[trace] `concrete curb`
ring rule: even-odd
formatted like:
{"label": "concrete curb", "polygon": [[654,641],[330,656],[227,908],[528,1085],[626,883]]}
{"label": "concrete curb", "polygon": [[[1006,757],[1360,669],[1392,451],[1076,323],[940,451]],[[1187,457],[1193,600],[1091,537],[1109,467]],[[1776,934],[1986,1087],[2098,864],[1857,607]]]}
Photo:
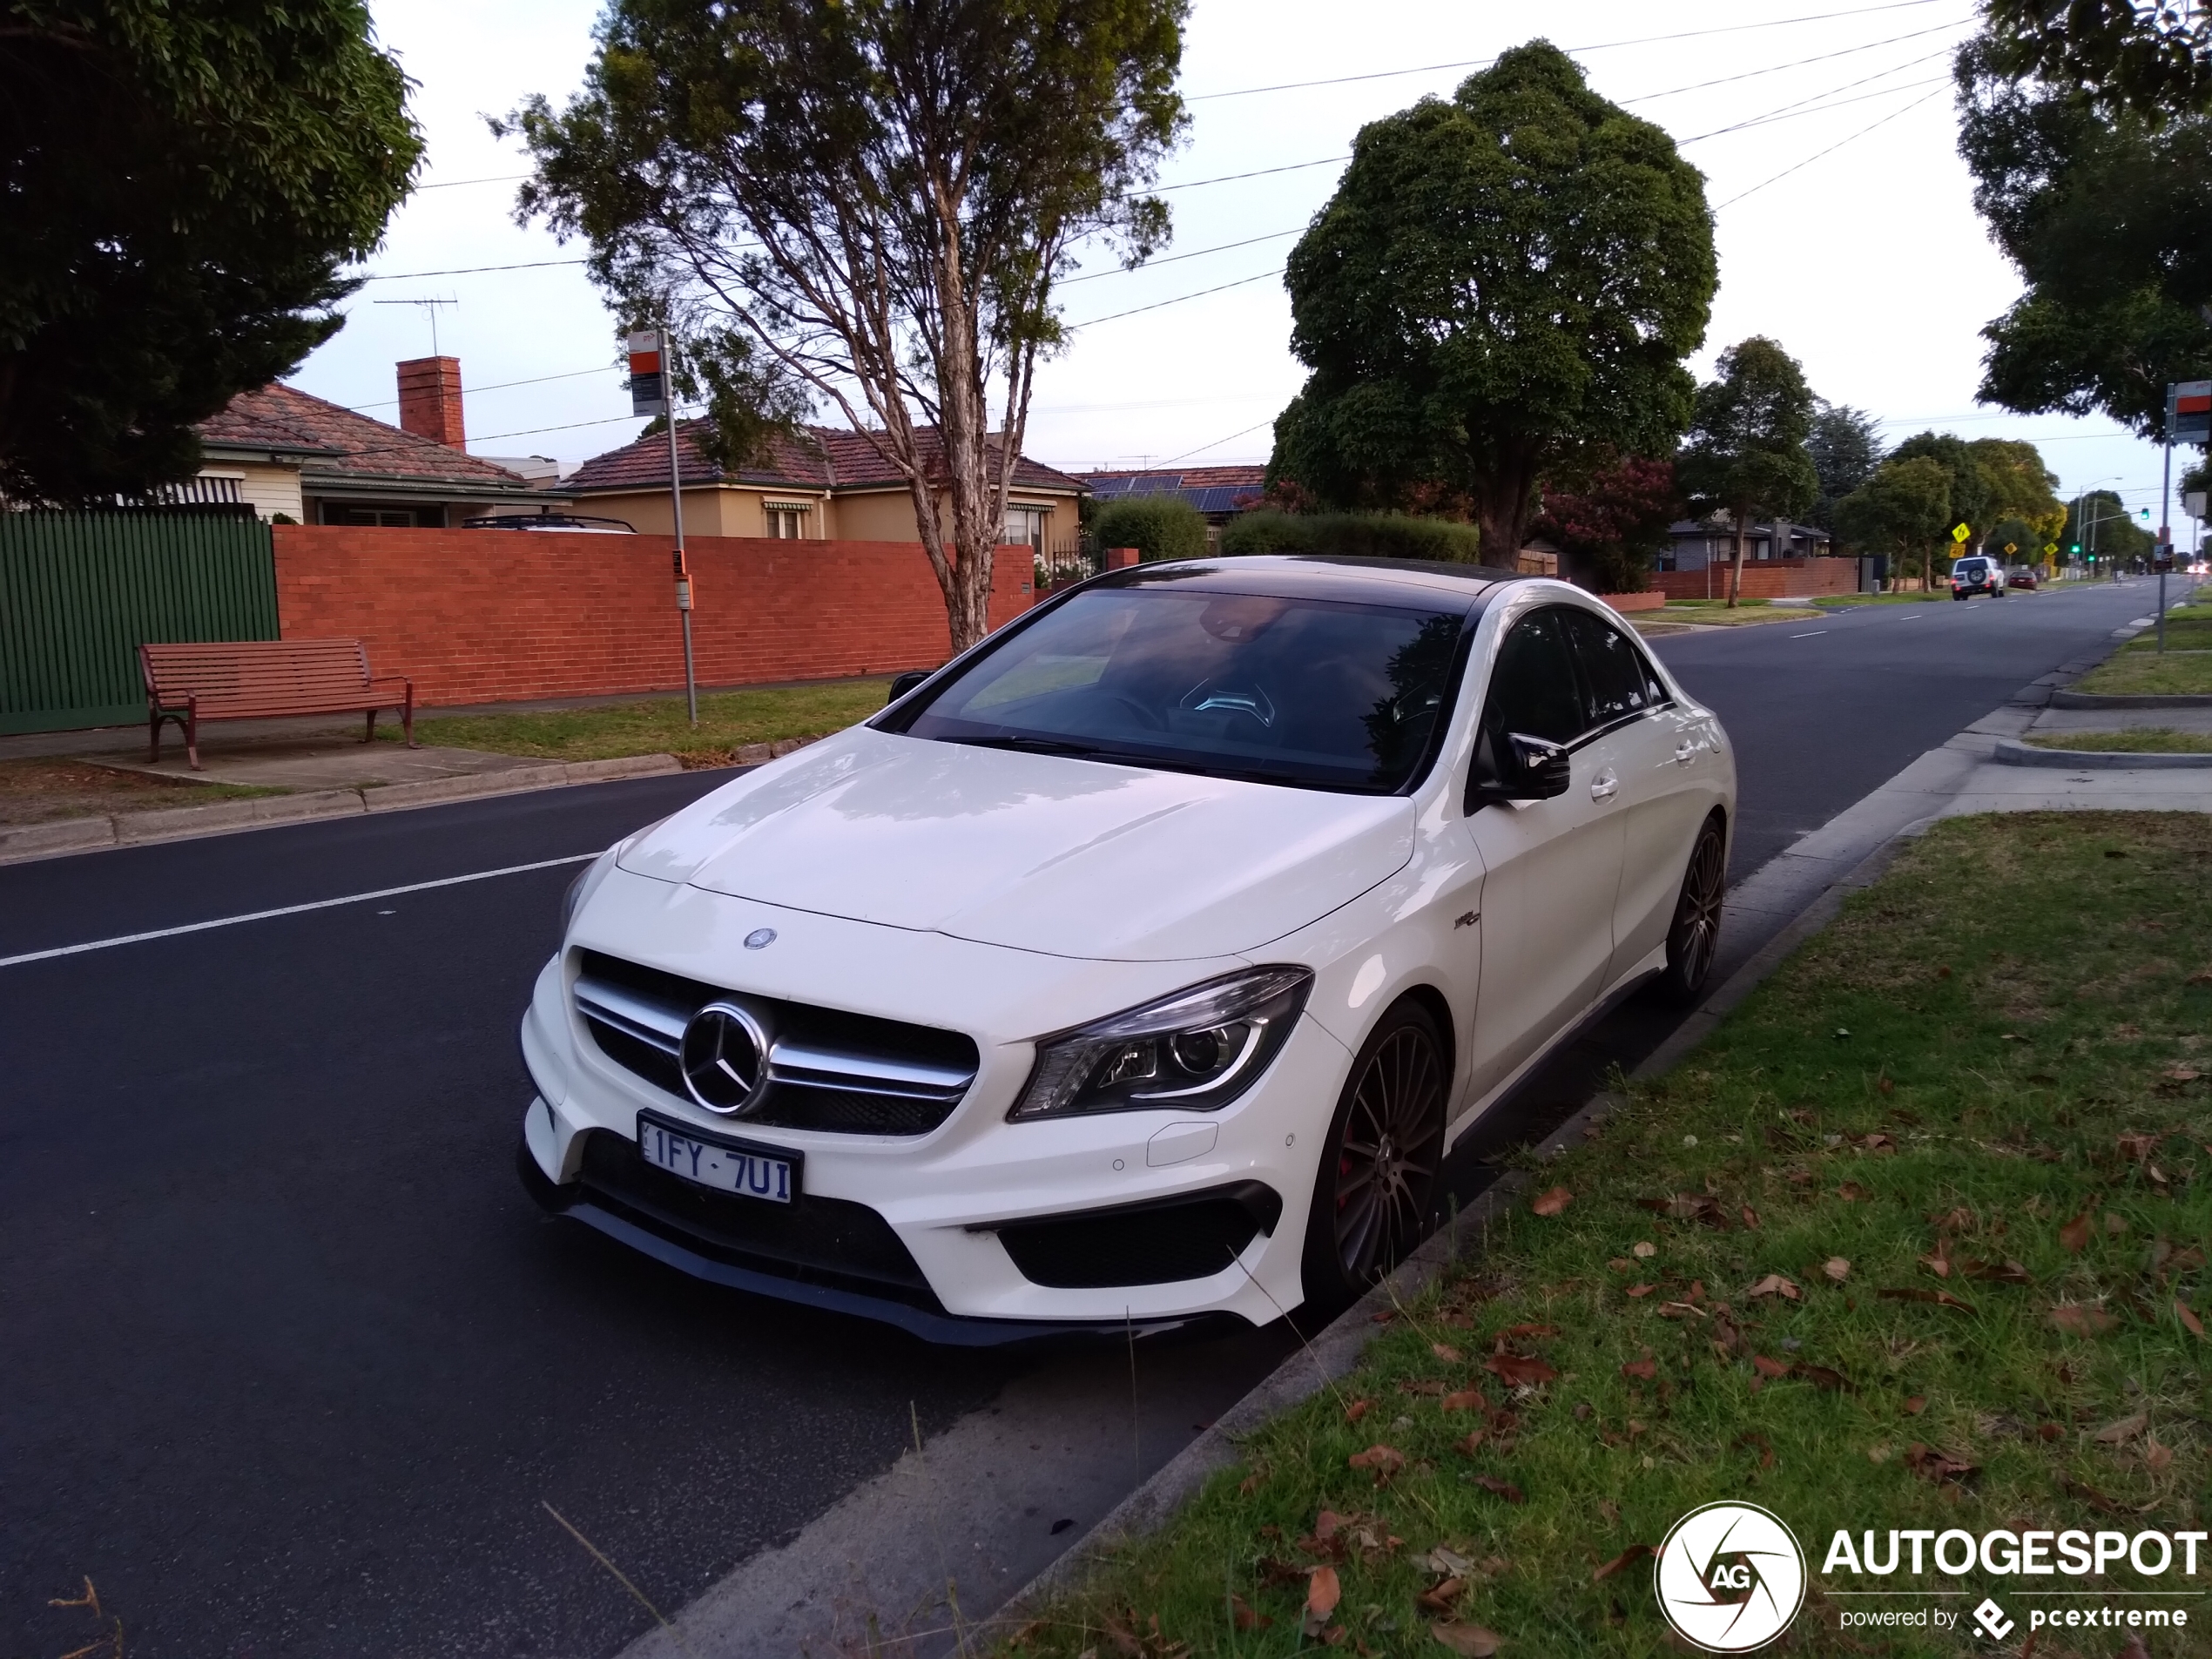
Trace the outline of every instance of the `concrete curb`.
{"label": "concrete curb", "polygon": [[2212,694],[2101,694],[2058,690],[2052,694],[2049,707],[2083,710],[2131,708],[2212,708]]}
{"label": "concrete curb", "polygon": [[684,769],[675,757],[665,753],[521,767],[410,784],[273,796],[0,829],[0,866],[125,846],[138,846],[326,819],[404,809],[513,792],[675,772]]}
{"label": "concrete curb", "polygon": [[1991,758],[1996,764],[2017,766],[2076,770],[2145,770],[2212,768],[2212,752],[2166,752],[2050,749],[2008,739],[2000,739]]}

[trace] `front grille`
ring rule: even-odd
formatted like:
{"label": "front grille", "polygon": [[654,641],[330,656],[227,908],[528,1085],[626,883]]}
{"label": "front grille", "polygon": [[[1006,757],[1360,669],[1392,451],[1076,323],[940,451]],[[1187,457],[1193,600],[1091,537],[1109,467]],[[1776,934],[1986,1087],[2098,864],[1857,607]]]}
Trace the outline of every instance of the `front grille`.
{"label": "front grille", "polygon": [[896,1233],[877,1211],[858,1203],[799,1192],[789,1204],[772,1204],[702,1187],[645,1163],[632,1142],[610,1130],[586,1131],[579,1180],[593,1195],[719,1254],[786,1277],[858,1279],[929,1297],[927,1281]]}
{"label": "front grille", "polygon": [[742,995],[596,952],[584,951],[576,987],[577,1005],[596,1043],[609,1059],[679,1100],[688,1097],[677,1058],[685,1027],[699,1008],[715,1000],[741,1004],[769,1035],[768,1082],[758,1103],[737,1116],[748,1124],[890,1136],[924,1135],[942,1123],[971,1087],[981,1061],[974,1041],[959,1033],[805,1004]]}
{"label": "front grille", "polygon": [[1271,1234],[1282,1210],[1280,1196],[1261,1183],[1248,1181],[1170,1199],[1002,1225],[995,1229],[1019,1271],[1033,1284],[1053,1288],[1101,1288],[1167,1284],[1210,1277],[1231,1264],[1260,1231]]}

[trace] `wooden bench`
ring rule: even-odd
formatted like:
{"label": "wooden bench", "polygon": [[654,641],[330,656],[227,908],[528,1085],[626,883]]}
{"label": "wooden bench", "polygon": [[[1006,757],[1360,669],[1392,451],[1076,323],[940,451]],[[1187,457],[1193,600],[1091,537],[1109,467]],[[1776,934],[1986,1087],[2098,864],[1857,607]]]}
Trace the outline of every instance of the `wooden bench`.
{"label": "wooden bench", "polygon": [[386,707],[400,711],[408,746],[413,748],[413,688],[410,678],[373,678],[362,640],[338,638],[249,642],[142,644],[138,648],[146,691],[150,729],[150,760],[158,762],[163,724],[173,720],[184,732],[191,769],[201,770],[196,742],[199,722],[363,711],[368,718],[364,742],[374,741],[376,713]]}

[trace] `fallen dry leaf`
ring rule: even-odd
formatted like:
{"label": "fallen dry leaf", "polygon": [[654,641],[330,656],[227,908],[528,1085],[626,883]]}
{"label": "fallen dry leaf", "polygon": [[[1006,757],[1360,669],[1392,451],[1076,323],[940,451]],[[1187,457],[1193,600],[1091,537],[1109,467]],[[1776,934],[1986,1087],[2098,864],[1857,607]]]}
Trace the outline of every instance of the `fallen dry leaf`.
{"label": "fallen dry leaf", "polygon": [[1500,1652],[1502,1644],[1500,1637],[1484,1627],[1455,1622],[1435,1622],[1431,1625],[1431,1634],[1436,1641],[1464,1659],[1490,1659]]}
{"label": "fallen dry leaf", "polygon": [[2021,1264],[2009,1259],[2000,1264],[1968,1260],[1962,1264],[1960,1270],[1965,1277],[1980,1281],[2017,1285],[2033,1284],[2033,1277]]}
{"label": "fallen dry leaf", "polygon": [[1789,1363],[1777,1360],[1764,1355],[1754,1354],[1750,1361],[1757,1373],[1762,1377],[1770,1380],[1778,1379],[1788,1375],[1791,1368]]}
{"label": "fallen dry leaf", "polygon": [[2148,1426],[2148,1413],[2141,1412],[2115,1421],[2096,1431],[2092,1438],[2101,1443],[2113,1445],[2121,1444],[2144,1431]]}
{"label": "fallen dry leaf", "polygon": [[1756,1230],[1760,1224],[1758,1214],[1750,1204],[1743,1204],[1741,1208],[1741,1213],[1744,1226],[1748,1229]]}
{"label": "fallen dry leaf", "polygon": [[2060,1243],[2069,1253],[2078,1253],[2086,1247],[2091,1236],[2091,1212],[2087,1210],[2060,1227],[2059,1233]]}
{"label": "fallen dry leaf", "polygon": [[1777,1294],[1793,1301],[1801,1299],[1802,1291],[1795,1283],[1780,1274],[1770,1272],[1748,1291],[1747,1296],[1754,1299],[1767,1296]]}
{"label": "fallen dry leaf", "polygon": [[1534,1213],[1541,1217],[1549,1217],[1558,1216],[1572,1201],[1574,1194],[1565,1186],[1555,1186],[1540,1195],[1532,1202],[1531,1208]]}
{"label": "fallen dry leaf", "polygon": [[1472,1388],[1443,1395],[1440,1403],[1441,1409],[1447,1412],[1467,1411],[1487,1411],[1487,1402],[1480,1390]]}
{"label": "fallen dry leaf", "polygon": [[1232,1594],[1231,1602],[1235,1628],[1239,1630],[1248,1630],[1268,1628],[1275,1622],[1271,1616],[1258,1613],[1245,1603],[1242,1598]]}
{"label": "fallen dry leaf", "polygon": [[1450,1364],[1459,1364],[1463,1357],[1459,1350],[1446,1343],[1432,1343],[1432,1352],[1438,1359]]}
{"label": "fallen dry leaf", "polygon": [[1505,1339],[1514,1339],[1525,1338],[1555,1337],[1559,1329],[1554,1325],[1547,1323],[1523,1323],[1508,1327],[1500,1334]]}
{"label": "fallen dry leaf", "polygon": [[2154,1473],[2162,1473],[2171,1466],[2175,1457],[2173,1448],[2153,1438],[2147,1441],[2143,1453],[2145,1465]]}
{"label": "fallen dry leaf", "polygon": [[1483,1368],[1491,1371],[1510,1386],[1533,1386],[1554,1380],[1558,1374],[1554,1368],[1541,1359],[1501,1352],[1494,1354],[1483,1361]]}
{"label": "fallen dry leaf", "polygon": [[1472,1483],[1503,1499],[1510,1504],[1519,1505],[1525,1501],[1524,1494],[1518,1487],[1500,1478],[1485,1474],[1476,1474],[1472,1477]]}
{"label": "fallen dry leaf", "polygon": [[1654,1284],[1642,1284],[1626,1288],[1625,1294],[1631,1298],[1640,1298],[1649,1295],[1657,1288]]}
{"label": "fallen dry leaf", "polygon": [[1915,1395],[1905,1399],[1902,1406],[1905,1414],[1917,1416],[1924,1413],[1927,1403],[1924,1396]]}
{"label": "fallen dry leaf", "polygon": [[1935,1251],[1930,1254],[1919,1257],[1919,1263],[1940,1278],[1947,1278],[1951,1272],[1951,1264],[1947,1253],[1946,1242],[1939,1238]]}
{"label": "fallen dry leaf", "polygon": [[1915,1441],[1905,1453],[1905,1461],[1913,1473],[1939,1484],[1947,1481],[1965,1481],[1979,1472],[1979,1466],[1966,1460]]}
{"label": "fallen dry leaf", "polygon": [[1593,1575],[1593,1581],[1602,1581],[1638,1561],[1649,1557],[1655,1553],[1652,1546],[1639,1543],[1630,1545],[1614,1558],[1596,1568]]}
{"label": "fallen dry leaf", "polygon": [[2181,1323],[2192,1334],[2201,1339],[2205,1336],[2205,1329],[2202,1321],[2188,1303],[2176,1297],[2174,1303],[2175,1312]]}
{"label": "fallen dry leaf", "polygon": [[1417,1604],[1425,1611],[1437,1615],[1447,1614],[1465,1587],[1465,1581],[1457,1575],[1447,1578],[1416,1597]]}
{"label": "fallen dry leaf", "polygon": [[1633,1270],[1634,1263],[1628,1258],[1615,1258],[1609,1259],[1608,1265],[1610,1270],[1618,1272],[1627,1272]]}
{"label": "fallen dry leaf", "polygon": [[1347,1460],[1351,1468],[1375,1470],[1379,1484],[1404,1467],[1406,1460],[1404,1454],[1394,1448],[1384,1444],[1377,1444],[1360,1453],[1351,1454]]}
{"label": "fallen dry leaf", "polygon": [[2165,1069],[2161,1075],[2172,1082],[2185,1084],[2197,1080],[2202,1074],[2194,1069],[2176,1065]]}
{"label": "fallen dry leaf", "polygon": [[1656,1245],[1649,1241],[1639,1241],[1631,1247],[1631,1254],[1640,1259],[1649,1259],[1656,1254]]}
{"label": "fallen dry leaf", "polygon": [[1842,1284],[1848,1278],[1851,1266],[1847,1259],[1838,1257],[1832,1257],[1824,1263],[1822,1271],[1824,1276],[1832,1283]]}
{"label": "fallen dry leaf", "polygon": [[1345,1415],[1347,1422],[1356,1424],[1373,1408],[1373,1399],[1362,1398],[1352,1401],[1345,1408]]}
{"label": "fallen dry leaf", "polygon": [[2049,1317],[2055,1326],[2067,1334],[2082,1337],[2092,1337],[2106,1334],[2116,1327],[2118,1322],[2115,1317],[2101,1307],[2084,1304],[2067,1304],[2054,1308]]}
{"label": "fallen dry leaf", "polygon": [[1332,1566],[1323,1565],[1314,1568],[1309,1579],[1306,1608],[1313,1617],[1325,1619],[1340,1602],[1341,1589],[1338,1574]]}
{"label": "fallen dry leaf", "polygon": [[1474,1456],[1487,1437],[1487,1430],[1478,1427],[1462,1440],[1453,1443],[1453,1449],[1465,1455]]}
{"label": "fallen dry leaf", "polygon": [[1868,1189],[1855,1182],[1846,1181],[1838,1189],[1838,1196],[1844,1201],[1854,1203],[1865,1201],[1871,1195]]}
{"label": "fallen dry leaf", "polygon": [[1827,1367],[1799,1362],[1791,1366],[1792,1374],[1811,1381],[1817,1387],[1831,1392],[1849,1393],[1855,1392],[1853,1386],[1840,1373]]}
{"label": "fallen dry leaf", "polygon": [[1645,1359],[1635,1361],[1623,1363],[1620,1367],[1621,1374],[1630,1379],[1646,1381],[1653,1380],[1656,1373],[1656,1361],[1650,1359]]}

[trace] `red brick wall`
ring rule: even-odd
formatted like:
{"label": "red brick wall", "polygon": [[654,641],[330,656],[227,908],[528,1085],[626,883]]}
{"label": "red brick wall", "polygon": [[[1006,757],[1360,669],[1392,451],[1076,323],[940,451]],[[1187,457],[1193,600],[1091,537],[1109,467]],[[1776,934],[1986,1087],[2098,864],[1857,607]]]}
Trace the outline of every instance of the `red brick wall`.
{"label": "red brick wall", "polygon": [[[1858,561],[1849,558],[1824,557],[1777,562],[1747,560],[1743,567],[1742,597],[1750,598],[1805,597],[1853,593],[1858,590]],[[1652,577],[1653,587],[1672,599],[1727,597],[1730,576],[1730,564],[1717,557],[1710,570],[1656,571]]]}
{"label": "red brick wall", "polygon": [[[681,688],[684,667],[669,536],[280,525],[274,530],[280,627],[284,637],[358,637],[366,640],[374,671],[413,677],[418,703],[429,706]],[[719,685],[848,677],[934,666],[949,655],[949,632],[941,595],[920,543],[687,537],[694,592],[694,642],[699,684]],[[991,624],[1000,626],[1030,605],[1028,549],[1001,549],[995,561]]]}

